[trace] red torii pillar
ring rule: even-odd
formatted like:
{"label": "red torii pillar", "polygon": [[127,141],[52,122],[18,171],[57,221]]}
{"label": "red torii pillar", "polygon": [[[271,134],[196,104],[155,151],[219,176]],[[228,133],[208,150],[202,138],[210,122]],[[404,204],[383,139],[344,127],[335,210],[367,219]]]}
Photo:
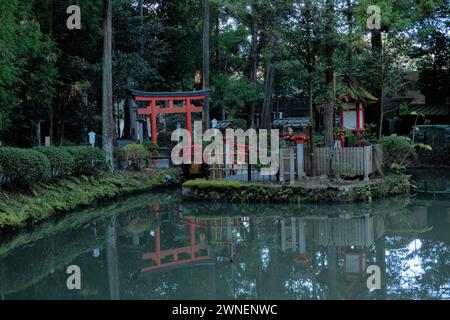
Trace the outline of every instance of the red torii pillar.
{"label": "red torii pillar", "polygon": [[[137,108],[137,115],[148,115],[151,119],[151,126],[152,142],[157,145],[157,118],[158,114],[186,114],[186,128],[192,135],[192,113],[203,113],[203,107],[197,107],[191,101],[198,100],[204,101],[210,91],[206,90],[189,92],[165,93],[143,92],[144,91],[129,90],[129,91],[136,101],[144,101],[148,102],[147,108]],[[168,107],[163,107],[157,106],[158,101],[168,101]],[[174,107],[174,101],[182,101],[184,102],[182,107]]]}

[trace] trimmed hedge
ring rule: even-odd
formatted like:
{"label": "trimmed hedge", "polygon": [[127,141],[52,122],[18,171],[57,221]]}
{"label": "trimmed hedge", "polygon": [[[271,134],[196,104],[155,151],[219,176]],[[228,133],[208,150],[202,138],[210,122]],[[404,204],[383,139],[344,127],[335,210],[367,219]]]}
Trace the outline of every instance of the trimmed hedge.
{"label": "trimmed hedge", "polygon": [[0,183],[5,186],[22,187],[28,188],[37,182],[45,182],[51,179],[62,178],[67,178],[73,176],[98,176],[107,170],[106,159],[104,153],[99,149],[81,146],[82,147],[38,147],[31,149],[26,149],[3,147],[0,148]]}
{"label": "trimmed hedge", "polygon": [[105,155],[101,149],[84,146],[79,146],[77,147],[64,147],[60,148],[67,152],[74,158],[75,164],[75,168],[74,175],[97,176],[106,171],[107,167],[106,159]]}
{"label": "trimmed hedge", "polygon": [[45,155],[49,159],[51,167],[52,178],[64,177],[68,177],[72,176],[75,170],[75,160],[73,156],[68,152],[62,148],[52,147],[37,147],[32,149]]}
{"label": "trimmed hedge", "polygon": [[37,151],[30,149],[8,148],[1,147],[0,150],[0,165],[3,169],[2,184],[5,185],[10,185],[28,187],[37,182],[48,180],[51,176],[51,167],[50,162],[45,155]]}

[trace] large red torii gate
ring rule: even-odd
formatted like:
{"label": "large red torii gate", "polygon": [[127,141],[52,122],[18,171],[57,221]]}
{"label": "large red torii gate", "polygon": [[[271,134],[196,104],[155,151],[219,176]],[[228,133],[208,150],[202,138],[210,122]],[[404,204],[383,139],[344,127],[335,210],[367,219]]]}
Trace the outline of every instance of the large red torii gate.
{"label": "large red torii gate", "polygon": [[[137,115],[146,115],[151,117],[151,126],[152,142],[157,145],[157,114],[186,114],[186,128],[192,135],[192,113],[203,113],[203,106],[201,107],[196,106],[191,102],[194,100],[204,102],[205,98],[209,95],[210,90],[204,90],[189,92],[177,92],[173,93],[165,92],[148,92],[129,89],[129,92],[135,101],[144,101],[148,102],[147,108],[137,108]],[[168,107],[161,107],[156,104],[160,101],[168,101]],[[174,101],[183,101],[183,107],[178,107],[174,105]]]}

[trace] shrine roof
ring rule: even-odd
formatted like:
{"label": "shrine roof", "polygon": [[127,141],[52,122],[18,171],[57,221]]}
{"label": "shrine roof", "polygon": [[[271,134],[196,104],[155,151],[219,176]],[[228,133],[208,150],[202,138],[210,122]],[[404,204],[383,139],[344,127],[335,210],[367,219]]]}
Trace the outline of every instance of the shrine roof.
{"label": "shrine roof", "polygon": [[275,128],[292,127],[293,128],[303,128],[307,127],[311,125],[311,118],[307,117],[303,117],[305,118],[290,118],[280,119],[274,120],[272,126]]}

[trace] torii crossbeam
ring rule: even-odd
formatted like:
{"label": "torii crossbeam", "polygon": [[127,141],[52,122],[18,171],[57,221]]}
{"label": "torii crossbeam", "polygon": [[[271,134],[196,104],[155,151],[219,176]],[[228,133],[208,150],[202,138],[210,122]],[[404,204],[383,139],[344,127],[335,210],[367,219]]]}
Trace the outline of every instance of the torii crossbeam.
{"label": "torii crossbeam", "polygon": [[[135,90],[129,90],[129,92],[135,101],[143,101],[148,102],[147,108],[138,108],[137,111],[138,115],[146,115],[151,117],[151,126],[152,142],[157,145],[157,118],[158,114],[186,114],[186,128],[192,135],[192,113],[203,113],[203,107],[195,106],[191,101],[204,101],[209,94],[210,90],[205,90],[189,92],[177,92],[173,93],[167,92],[147,92]],[[183,102],[181,107],[175,106],[174,101],[181,101]],[[156,105],[161,101],[167,102],[164,107]]]}

